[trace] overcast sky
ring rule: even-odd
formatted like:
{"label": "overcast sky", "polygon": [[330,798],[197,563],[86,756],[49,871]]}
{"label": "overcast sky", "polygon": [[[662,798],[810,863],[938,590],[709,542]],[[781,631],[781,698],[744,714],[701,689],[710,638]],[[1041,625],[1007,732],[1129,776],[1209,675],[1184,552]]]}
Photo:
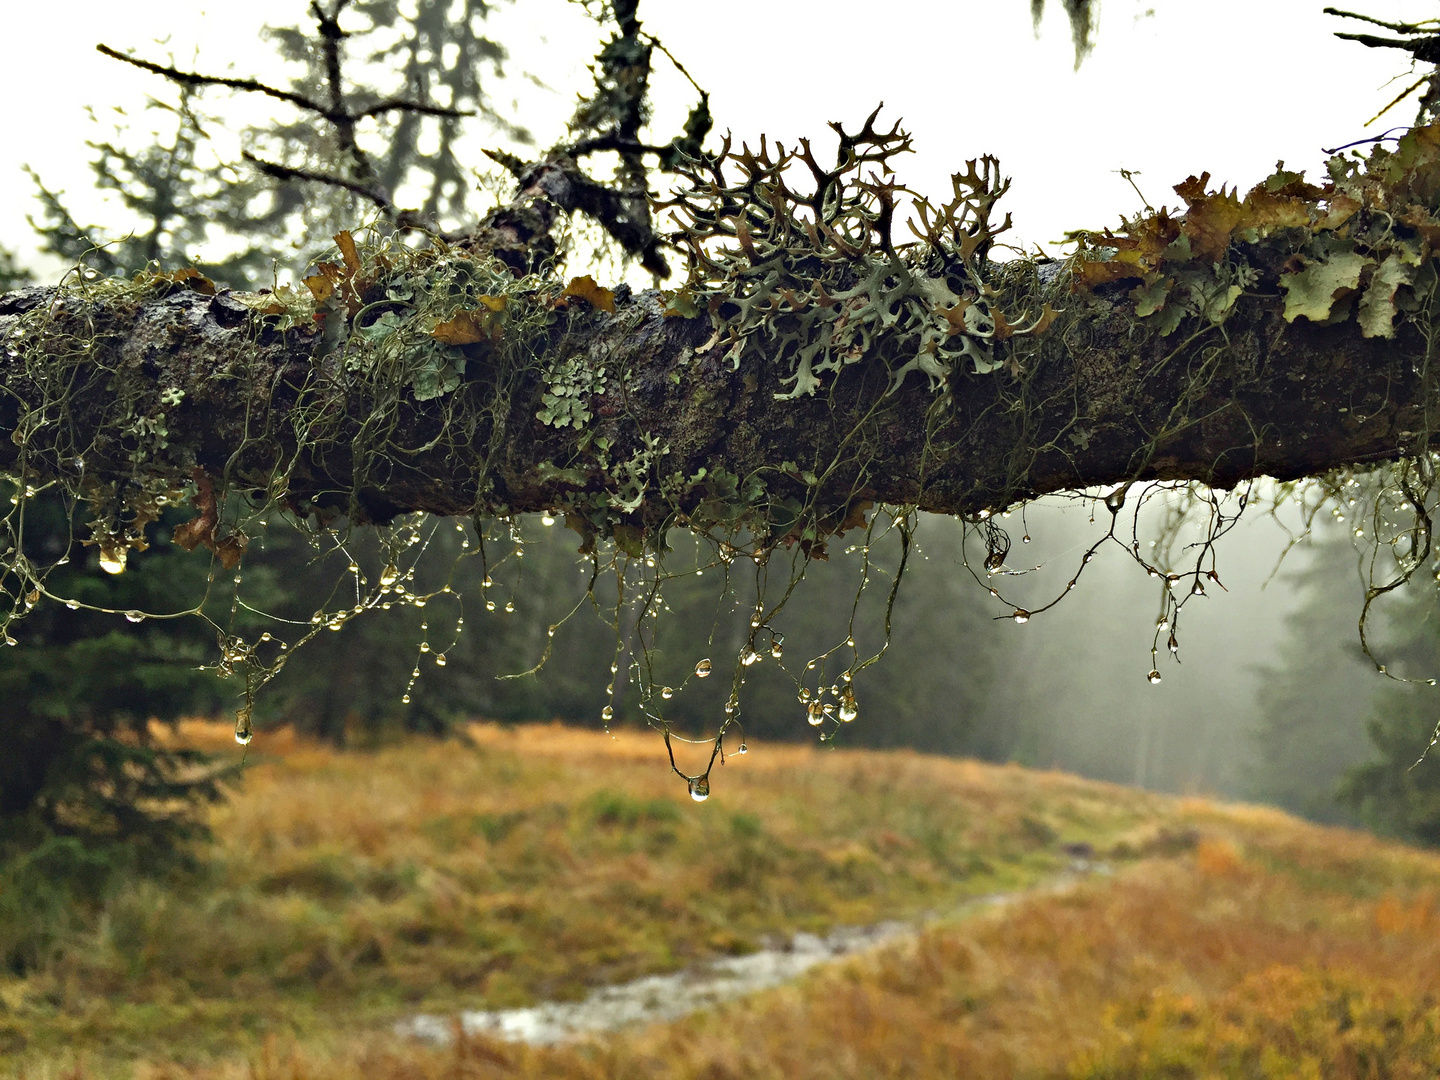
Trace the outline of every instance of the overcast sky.
{"label": "overcast sky", "polygon": [[[641,17],[712,95],[717,126],[742,138],[824,136],[829,119],[858,123],[880,101],[914,133],[916,149],[901,178],[919,190],[944,194],[949,174],[967,158],[994,152],[1015,182],[1009,201],[1019,240],[1049,245],[1070,228],[1110,224],[1139,201],[1117,170],[1132,169],[1150,202],[1176,201],[1170,187],[1196,170],[1245,187],[1263,177],[1280,157],[1290,166],[1319,170],[1323,148],[1363,137],[1365,121],[1399,88],[1385,85],[1407,69],[1400,54],[1339,42],[1330,35],[1342,22],[1322,14],[1323,0],[1102,0],[1097,47],[1077,72],[1061,4],[1051,0],[1039,37],[1032,32],[1028,0],[889,1],[643,0]],[[33,262],[33,239],[24,218],[36,210],[24,164],[33,166],[85,220],[107,223],[118,217],[89,186],[87,139],[110,135],[114,106],[124,107],[142,139],[152,122],[142,108],[147,96],[170,93],[160,80],[98,55],[96,42],[210,71],[284,79],[259,27],[304,21],[304,0],[250,0],[246,3],[66,0],[54,4],[8,4],[5,29],[16,47],[0,72],[0,92],[9,104],[0,176],[0,241]],[[579,8],[562,0],[520,0],[498,9],[492,32],[512,51],[505,78],[488,83],[496,105],[530,127],[543,145],[558,136],[595,48],[595,29]],[[672,135],[694,97],[662,59],[657,77],[657,129]],[[261,109],[287,108],[259,98],[233,103],[211,91],[205,105],[238,127]],[[1368,11],[1389,20],[1431,14],[1432,5],[1414,0],[1369,0]],[[1369,132],[1410,121],[1414,109],[1406,103]],[[473,152],[498,140],[481,128],[470,139]],[[221,154],[235,150],[220,129],[215,143]]]}

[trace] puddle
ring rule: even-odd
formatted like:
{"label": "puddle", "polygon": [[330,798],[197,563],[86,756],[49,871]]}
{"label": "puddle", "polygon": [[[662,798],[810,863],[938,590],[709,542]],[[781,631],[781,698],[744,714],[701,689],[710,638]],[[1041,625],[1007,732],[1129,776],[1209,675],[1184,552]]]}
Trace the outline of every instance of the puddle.
{"label": "puddle", "polygon": [[[922,923],[890,921],[869,926],[837,928],[824,936],[800,932],[783,945],[742,956],[725,958],[673,974],[649,976],[594,991],[582,1001],[546,1003],[532,1007],[490,1011],[465,1011],[458,1015],[459,1027],[467,1034],[481,1034],[534,1045],[550,1045],[634,1025],[674,1020],[694,1012],[793,980],[811,968],[915,935]],[[421,1014],[397,1022],[393,1032],[441,1047],[453,1041],[457,1017],[450,1015]],[[1006,902],[1020,894],[999,894],[969,900],[956,914]]]}

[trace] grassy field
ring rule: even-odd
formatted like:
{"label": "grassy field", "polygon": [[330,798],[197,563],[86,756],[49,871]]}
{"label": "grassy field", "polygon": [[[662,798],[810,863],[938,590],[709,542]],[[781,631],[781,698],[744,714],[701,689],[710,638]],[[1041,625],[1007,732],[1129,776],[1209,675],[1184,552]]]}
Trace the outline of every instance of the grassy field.
{"label": "grassy field", "polygon": [[[281,736],[265,738],[237,796],[213,815],[217,838],[200,881],[126,887],[42,969],[0,985],[0,1063],[29,1077],[640,1077],[1435,1077],[1440,1043],[1440,857],[1263,810],[1165,798],[1067,776],[923,756],[762,745],[716,769],[710,801],[691,802],[653,735],[474,725],[465,742],[412,742],[366,753],[341,753]],[[917,939],[710,1013],[573,1047],[540,1051],[474,1038],[435,1052],[384,1034],[394,1017],[581,997],[589,988],[757,947],[772,935],[931,913],[937,920]],[[943,917],[966,897],[1042,885],[1068,864],[1065,845],[1088,843],[1114,868],[1059,893],[1045,889],[963,921]],[[218,746],[223,733],[195,725],[183,737]]]}

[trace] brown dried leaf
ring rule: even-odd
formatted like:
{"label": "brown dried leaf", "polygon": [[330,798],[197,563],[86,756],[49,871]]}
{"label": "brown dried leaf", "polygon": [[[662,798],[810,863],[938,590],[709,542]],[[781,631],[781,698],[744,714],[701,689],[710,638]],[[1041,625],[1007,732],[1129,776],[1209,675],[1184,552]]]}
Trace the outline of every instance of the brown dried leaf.
{"label": "brown dried leaf", "polygon": [[587,301],[592,307],[609,312],[615,312],[614,292],[598,285],[590,275],[584,275],[571,280],[562,294],[563,297],[576,297]]}
{"label": "brown dried leaf", "polygon": [[352,278],[361,270],[361,264],[356,245],[352,235],[347,229],[335,234],[334,239],[342,255],[345,267]]}
{"label": "brown dried leaf", "polygon": [[201,544],[213,546],[215,529],[218,523],[218,510],[211,481],[203,469],[196,467],[191,473],[197,489],[192,502],[198,513],[197,517],[176,527],[172,534],[172,541],[185,550],[192,551]]}
{"label": "brown dried leaf", "polygon": [[176,270],[170,273],[157,275],[158,279],[184,285],[191,290],[204,295],[215,295],[217,290],[214,282],[193,267],[188,267]]}
{"label": "brown dried leaf", "polygon": [[249,541],[249,537],[242,533],[237,532],[214,544],[213,549],[222,567],[227,571],[232,570],[240,563]]}

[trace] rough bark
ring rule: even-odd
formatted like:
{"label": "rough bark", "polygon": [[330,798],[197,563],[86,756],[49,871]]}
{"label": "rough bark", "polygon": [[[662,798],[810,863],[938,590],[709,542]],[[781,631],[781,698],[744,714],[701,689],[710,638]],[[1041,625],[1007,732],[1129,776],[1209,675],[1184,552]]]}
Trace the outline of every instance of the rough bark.
{"label": "rough bark", "polygon": [[[231,293],[208,296],[181,288],[139,304],[106,304],[39,287],[0,297],[0,334],[13,344],[1,361],[0,467],[13,473],[22,463],[31,481],[74,476],[67,448],[85,447],[85,475],[106,480],[129,475],[133,441],[117,427],[116,395],[169,387],[184,391],[182,403],[167,412],[167,445],[145,465],[183,484],[198,466],[234,487],[268,489],[278,464],[296,455],[297,401],[335,422],[331,439],[302,451],[288,472],[288,499],[301,508],[326,507],[380,522],[408,510],[452,515],[536,511],[570,504],[579,494],[614,494],[615,478],[580,447],[600,435],[611,441],[610,460],[623,461],[648,441],[666,450],[652,473],[693,477],[703,470],[764,477],[768,491],[839,508],[862,498],[946,513],[971,513],[1049,492],[1154,478],[1199,480],[1222,488],[1261,474],[1287,479],[1415,453],[1430,423],[1427,381],[1414,362],[1426,349],[1412,322],[1394,340],[1364,339],[1354,319],[1327,326],[1283,321],[1281,298],[1244,297],[1223,327],[1188,336],[1140,332],[1124,286],[1069,301],[1066,312],[1025,356],[1023,369],[952,375],[950,400],[940,400],[915,377],[890,396],[884,364],[853,363],[814,397],[777,401],[782,371],[753,352],[734,370],[717,345],[705,351],[711,319],[664,317],[657,293],[619,294],[615,312],[589,311],[569,326],[563,348],[584,350],[624,374],[589,402],[594,418],[583,431],[546,426],[535,419],[545,384],[533,371],[515,387],[501,455],[486,470],[491,384],[480,345],[461,388],[441,401],[419,403],[401,394],[383,470],[354,473],[374,403],[326,349],[320,329],[273,330]],[[43,396],[12,337],[21,314],[51,304],[50,334],[71,333],[80,320],[95,343],[66,395],[66,445],[20,436],[28,408]],[[643,528],[674,513],[653,488],[626,519]],[[678,496],[680,514],[705,497],[697,487]]]}

